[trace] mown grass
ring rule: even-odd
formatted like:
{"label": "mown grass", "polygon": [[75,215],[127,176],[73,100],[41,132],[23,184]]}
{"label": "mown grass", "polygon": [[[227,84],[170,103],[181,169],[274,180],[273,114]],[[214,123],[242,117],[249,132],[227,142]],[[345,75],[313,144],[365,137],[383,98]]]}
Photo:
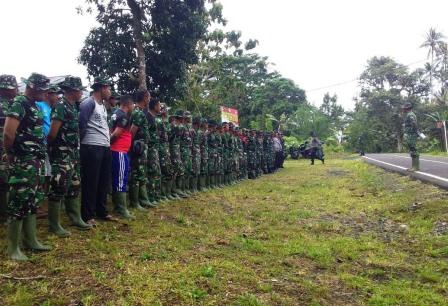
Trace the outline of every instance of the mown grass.
{"label": "mown grass", "polygon": [[[445,305],[448,298],[448,234],[442,229],[435,232],[436,225],[448,221],[448,194],[440,189],[366,165],[356,158],[339,157],[327,161],[326,165],[309,166],[307,161],[289,161],[281,172],[227,188],[199,194],[187,200],[170,202],[139,216],[135,222],[103,223],[93,231],[84,234],[73,229],[71,239],[59,239],[50,235],[47,240],[55,247],[51,253],[33,255],[31,262],[20,264],[9,261],[2,255],[0,263],[0,273],[15,277],[44,276],[43,279],[19,280],[0,278],[0,299],[2,305],[278,305]],[[40,237],[46,237],[44,220],[40,220]],[[2,228],[0,248],[5,249],[5,232]]]}

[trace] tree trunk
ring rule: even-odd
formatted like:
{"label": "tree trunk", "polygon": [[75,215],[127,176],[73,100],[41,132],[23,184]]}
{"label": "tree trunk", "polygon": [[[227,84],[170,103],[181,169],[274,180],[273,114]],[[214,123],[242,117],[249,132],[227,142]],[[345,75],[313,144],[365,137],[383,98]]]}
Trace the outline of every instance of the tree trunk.
{"label": "tree trunk", "polygon": [[142,28],[142,21],[145,17],[143,12],[136,0],[127,0],[128,6],[130,7],[133,17],[133,23],[132,25],[133,29],[133,33],[136,46],[138,63],[138,75],[139,89],[147,89],[146,78],[146,58],[144,49],[143,45]]}

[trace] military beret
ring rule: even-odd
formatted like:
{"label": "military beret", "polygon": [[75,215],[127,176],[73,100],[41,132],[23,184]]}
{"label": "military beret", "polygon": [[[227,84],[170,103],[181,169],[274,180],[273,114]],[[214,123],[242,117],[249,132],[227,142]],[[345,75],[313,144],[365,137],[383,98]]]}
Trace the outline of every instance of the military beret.
{"label": "military beret", "polygon": [[4,75],[0,75],[0,89],[15,89],[18,87],[16,78],[12,75],[2,74]]}
{"label": "military beret", "polygon": [[30,88],[41,91],[45,91],[49,89],[50,81],[47,77],[41,74],[36,73],[32,73],[28,79],[24,79],[23,82]]}

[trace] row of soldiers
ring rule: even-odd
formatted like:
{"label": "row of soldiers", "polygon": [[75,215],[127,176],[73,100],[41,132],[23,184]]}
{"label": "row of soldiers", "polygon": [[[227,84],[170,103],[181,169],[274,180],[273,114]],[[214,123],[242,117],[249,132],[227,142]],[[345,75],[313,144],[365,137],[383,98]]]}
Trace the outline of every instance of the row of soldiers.
{"label": "row of soldiers", "polygon": [[[0,75],[0,124],[2,135],[0,171],[0,207],[5,208],[8,221],[8,256],[15,260],[27,260],[20,247],[22,241],[27,248],[37,251],[47,251],[52,249],[39,241],[36,234],[36,214],[45,197],[44,178],[45,160],[51,165],[51,183],[47,194],[49,230],[61,238],[71,235],[61,226],[60,211],[64,206],[71,224],[82,230],[88,230],[96,224],[80,212],[85,204],[79,197],[87,186],[80,184],[88,179],[82,170],[82,140],[86,132],[81,127],[80,107],[82,95],[85,89],[79,77],[68,76],[56,86],[44,75],[34,73],[24,81],[26,88],[24,94],[19,94],[15,76]],[[145,210],[164,201],[185,198],[196,192],[233,184],[248,178],[254,179],[265,173],[271,173],[281,166],[276,160],[274,141],[282,137],[273,133],[242,129],[230,123],[222,123],[192,116],[190,112],[178,110],[169,116],[167,106],[155,98],[151,98],[149,92],[142,90],[130,104],[123,98],[123,105],[112,107],[108,103],[111,83],[103,78],[96,78],[93,85],[95,100],[107,105],[110,122],[110,142],[116,135],[112,128],[117,125],[117,115],[121,114],[122,122],[118,125],[128,130],[132,136],[132,144],[129,149],[130,168],[129,183],[111,192],[115,213],[125,219],[133,219],[128,207],[138,210]],[[52,101],[51,122],[48,132],[44,131],[44,113],[38,106],[39,101]],[[86,125],[97,129],[94,120],[101,121],[94,112]],[[121,182],[124,175],[124,166],[119,173]],[[108,185],[116,178],[112,178],[101,183]],[[129,194],[129,206],[127,202],[126,190]]]}
{"label": "row of soldiers", "polygon": [[[156,206],[159,202],[187,197],[193,193],[213,188],[226,186],[248,178],[254,179],[263,174],[271,173],[277,170],[273,143],[274,133],[262,132],[254,130],[241,129],[231,123],[218,123],[214,120],[197,117],[193,117],[189,111],[177,110],[174,114],[169,116],[167,106],[162,102],[159,109],[155,103],[156,115],[153,127],[149,119],[149,126],[142,125],[146,133],[137,134],[134,138],[133,149],[131,153],[131,175],[129,186],[130,207],[141,209]],[[126,218],[132,217],[125,209],[118,209],[117,213]],[[137,148],[141,140],[148,145]],[[138,108],[131,117],[135,118]]]}

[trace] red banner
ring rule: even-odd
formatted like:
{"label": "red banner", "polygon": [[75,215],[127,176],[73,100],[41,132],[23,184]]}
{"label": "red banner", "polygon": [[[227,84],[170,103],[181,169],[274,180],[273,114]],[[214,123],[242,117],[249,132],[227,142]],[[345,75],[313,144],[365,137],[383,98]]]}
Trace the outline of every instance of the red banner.
{"label": "red banner", "polygon": [[227,122],[232,122],[234,125],[239,126],[238,111],[237,109],[229,108],[221,106],[220,108],[221,112],[221,121],[222,123]]}

